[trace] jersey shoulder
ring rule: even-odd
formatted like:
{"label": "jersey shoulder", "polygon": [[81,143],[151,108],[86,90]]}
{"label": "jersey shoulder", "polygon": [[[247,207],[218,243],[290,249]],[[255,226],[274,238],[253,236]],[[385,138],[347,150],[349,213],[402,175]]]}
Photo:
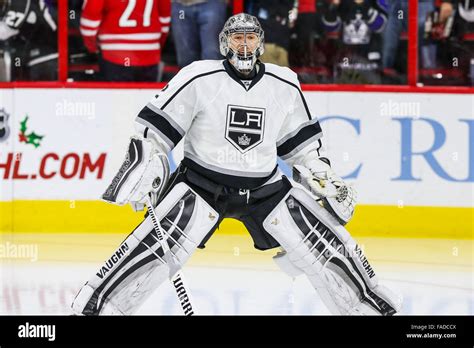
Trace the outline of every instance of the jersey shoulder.
{"label": "jersey shoulder", "polygon": [[284,82],[288,83],[297,87],[299,87],[299,83],[298,79],[297,74],[290,69],[286,67],[279,66],[271,63],[265,63],[265,74],[275,77],[281,81]]}
{"label": "jersey shoulder", "polygon": [[183,74],[185,74],[190,77],[201,75],[218,71],[224,71],[223,60],[198,60],[200,61],[195,61],[180,70]]}
{"label": "jersey shoulder", "polygon": [[[178,72],[159,93],[159,95],[163,95],[165,100],[167,95],[172,95],[174,97],[180,92],[180,97],[185,98],[197,91],[205,91],[211,94],[210,87],[219,84],[211,77],[216,75],[221,71],[225,71],[221,60],[202,60],[200,61],[196,61],[182,68]],[[208,80],[212,78],[212,82]],[[199,95],[203,95],[201,92]]]}

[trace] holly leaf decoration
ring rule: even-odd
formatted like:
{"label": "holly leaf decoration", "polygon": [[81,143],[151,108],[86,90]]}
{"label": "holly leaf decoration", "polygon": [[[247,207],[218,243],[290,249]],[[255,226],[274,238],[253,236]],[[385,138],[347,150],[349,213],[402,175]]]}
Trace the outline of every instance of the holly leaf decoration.
{"label": "holly leaf decoration", "polygon": [[26,126],[29,117],[27,115],[24,120],[21,122],[20,123],[20,132],[24,134],[25,134],[27,129],[27,124]]}
{"label": "holly leaf decoration", "polygon": [[35,133],[33,132],[27,135],[27,143],[34,145],[35,147],[36,148],[40,146],[40,142],[43,138],[45,136],[38,135]]}
{"label": "holly leaf decoration", "polygon": [[28,134],[26,134],[27,128],[27,122],[29,118],[27,115],[24,120],[20,123],[20,131],[19,138],[20,142],[24,142],[27,144],[31,144],[36,148],[40,147],[40,143],[44,136],[36,134],[34,131]]}

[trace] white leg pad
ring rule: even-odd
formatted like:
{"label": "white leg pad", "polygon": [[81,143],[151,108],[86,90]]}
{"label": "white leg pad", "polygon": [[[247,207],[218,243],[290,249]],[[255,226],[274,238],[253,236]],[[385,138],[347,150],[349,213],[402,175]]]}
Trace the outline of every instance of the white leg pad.
{"label": "white leg pad", "polygon": [[[163,281],[170,277],[170,270],[163,258],[163,252],[149,215],[125,240],[118,248],[109,259],[83,287],[76,297],[72,305],[73,311],[78,314],[92,315],[107,314],[133,314],[140,306]],[[156,215],[164,232],[166,241],[177,264],[183,266],[207,234],[215,225],[219,219],[219,214],[185,183],[178,183],[155,209]]]}
{"label": "white leg pad", "polygon": [[401,309],[401,297],[389,291],[378,283],[374,270],[368,262],[361,249],[343,226],[326,210],[317,203],[305,190],[294,187],[268,216],[263,223],[265,230],[276,239],[287,253],[288,260],[297,268],[301,269],[306,275],[332,313],[337,314],[368,314],[393,315]]}

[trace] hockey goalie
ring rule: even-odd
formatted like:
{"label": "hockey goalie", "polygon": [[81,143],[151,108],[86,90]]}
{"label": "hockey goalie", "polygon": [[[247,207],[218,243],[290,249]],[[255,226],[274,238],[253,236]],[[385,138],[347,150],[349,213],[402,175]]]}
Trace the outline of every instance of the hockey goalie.
{"label": "hockey goalie", "polygon": [[[133,314],[158,286],[179,271],[197,248],[203,248],[224,217],[231,217],[243,221],[258,250],[279,249],[274,261],[290,276],[305,275],[330,311],[337,315],[393,315],[401,309],[401,297],[381,285],[363,253],[344,226],[353,215],[355,200],[354,189],[335,174],[328,159],[322,155],[322,132],[318,120],[311,115],[295,73],[287,68],[262,63],[259,59],[264,50],[264,34],[258,20],[253,16],[242,13],[229,18],[220,34],[220,50],[225,59],[197,61],[184,68],[141,110],[136,119],[136,135],[132,137],[124,163],[102,197],[105,201],[120,205],[129,203],[138,211],[148,204],[150,209],[144,220],[121,244],[104,267],[81,288],[72,305],[74,313],[86,315],[117,314]],[[167,155],[184,138],[184,158],[174,173],[170,176]],[[278,157],[293,167],[293,180],[284,176],[276,165]],[[156,224],[163,231],[163,239],[158,238]]]}

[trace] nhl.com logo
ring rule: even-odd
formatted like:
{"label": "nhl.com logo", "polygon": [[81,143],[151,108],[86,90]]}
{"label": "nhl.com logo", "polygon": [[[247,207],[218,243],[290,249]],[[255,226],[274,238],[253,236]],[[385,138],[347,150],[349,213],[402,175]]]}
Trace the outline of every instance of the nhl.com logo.
{"label": "nhl.com logo", "polygon": [[0,143],[6,141],[8,138],[10,134],[10,129],[8,121],[9,121],[10,115],[6,112],[4,108],[0,109]]}

